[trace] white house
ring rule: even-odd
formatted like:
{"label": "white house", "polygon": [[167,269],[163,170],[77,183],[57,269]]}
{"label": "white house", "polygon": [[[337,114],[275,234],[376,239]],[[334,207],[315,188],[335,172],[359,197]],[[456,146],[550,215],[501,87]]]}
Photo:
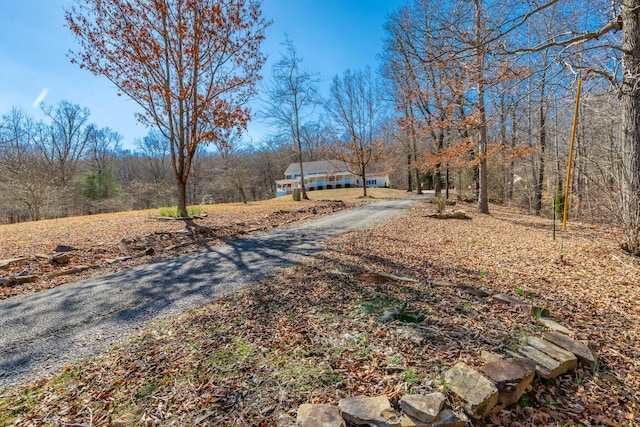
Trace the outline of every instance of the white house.
{"label": "white house", "polygon": [[[303,166],[305,189],[308,191],[328,189],[358,187],[363,187],[362,177],[354,174],[348,171],[344,163],[336,160],[322,160],[324,161],[303,162]],[[299,163],[292,163],[285,171],[283,180],[276,180],[276,197],[292,194],[294,189],[301,188],[300,166]],[[367,187],[389,187],[389,176],[372,173],[366,180]]]}

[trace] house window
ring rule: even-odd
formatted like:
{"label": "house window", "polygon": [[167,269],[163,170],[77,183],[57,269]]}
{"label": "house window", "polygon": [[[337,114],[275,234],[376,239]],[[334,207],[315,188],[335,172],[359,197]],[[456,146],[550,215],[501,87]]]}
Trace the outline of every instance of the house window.
{"label": "house window", "polygon": [[377,180],[366,180],[366,184],[369,185],[375,185],[377,184]]}

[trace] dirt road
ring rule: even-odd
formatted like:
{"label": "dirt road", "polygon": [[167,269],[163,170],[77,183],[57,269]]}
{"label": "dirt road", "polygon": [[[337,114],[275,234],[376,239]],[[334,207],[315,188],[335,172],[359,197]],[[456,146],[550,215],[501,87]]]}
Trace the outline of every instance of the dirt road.
{"label": "dirt road", "polygon": [[211,247],[196,253],[166,261],[142,265],[123,272],[95,279],[66,285],[34,294],[0,301],[0,386],[5,386],[46,375],[80,357],[96,354],[133,333],[150,319],[181,312],[199,306],[275,271],[320,251],[323,239],[355,229],[382,223],[414,204],[417,200],[387,200],[330,216],[311,223],[240,240],[224,245]]}

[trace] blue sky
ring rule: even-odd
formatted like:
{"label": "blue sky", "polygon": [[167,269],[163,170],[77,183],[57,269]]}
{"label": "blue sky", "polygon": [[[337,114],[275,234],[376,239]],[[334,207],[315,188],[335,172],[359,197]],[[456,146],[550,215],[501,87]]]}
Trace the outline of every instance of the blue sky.
{"label": "blue sky", "polygon": [[[122,134],[124,147],[132,148],[134,139],[146,135],[147,129],[137,123],[134,117],[137,107],[133,101],[117,96],[117,90],[105,78],[95,76],[71,63],[67,57],[67,51],[75,46],[73,36],[65,26],[63,8],[71,4],[71,0],[0,0],[0,114],[4,114],[13,106],[21,107],[38,119],[42,118],[39,109],[32,106],[46,88],[47,92],[44,101],[49,106],[64,99],[90,109],[92,122],[101,127],[108,126]],[[406,0],[263,0],[263,12],[265,17],[273,20],[262,49],[269,57],[262,74],[268,81],[271,65],[279,59],[282,42],[287,34],[297,48],[306,68],[321,75],[323,93],[333,77],[347,69],[358,69],[367,66],[377,69],[377,56],[382,49],[383,27],[388,13],[400,7]],[[248,138],[259,142],[268,130],[264,124],[254,120],[249,126]]]}

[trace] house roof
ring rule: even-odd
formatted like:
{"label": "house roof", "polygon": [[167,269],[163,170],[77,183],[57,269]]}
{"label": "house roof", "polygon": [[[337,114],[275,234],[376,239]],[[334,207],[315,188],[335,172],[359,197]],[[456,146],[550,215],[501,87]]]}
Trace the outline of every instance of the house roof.
{"label": "house roof", "polygon": [[[330,173],[343,172],[347,170],[343,162],[336,160],[324,160],[320,161],[303,162],[303,170],[305,175],[321,173]],[[285,176],[300,174],[300,167],[299,163],[293,163],[284,171]]]}

